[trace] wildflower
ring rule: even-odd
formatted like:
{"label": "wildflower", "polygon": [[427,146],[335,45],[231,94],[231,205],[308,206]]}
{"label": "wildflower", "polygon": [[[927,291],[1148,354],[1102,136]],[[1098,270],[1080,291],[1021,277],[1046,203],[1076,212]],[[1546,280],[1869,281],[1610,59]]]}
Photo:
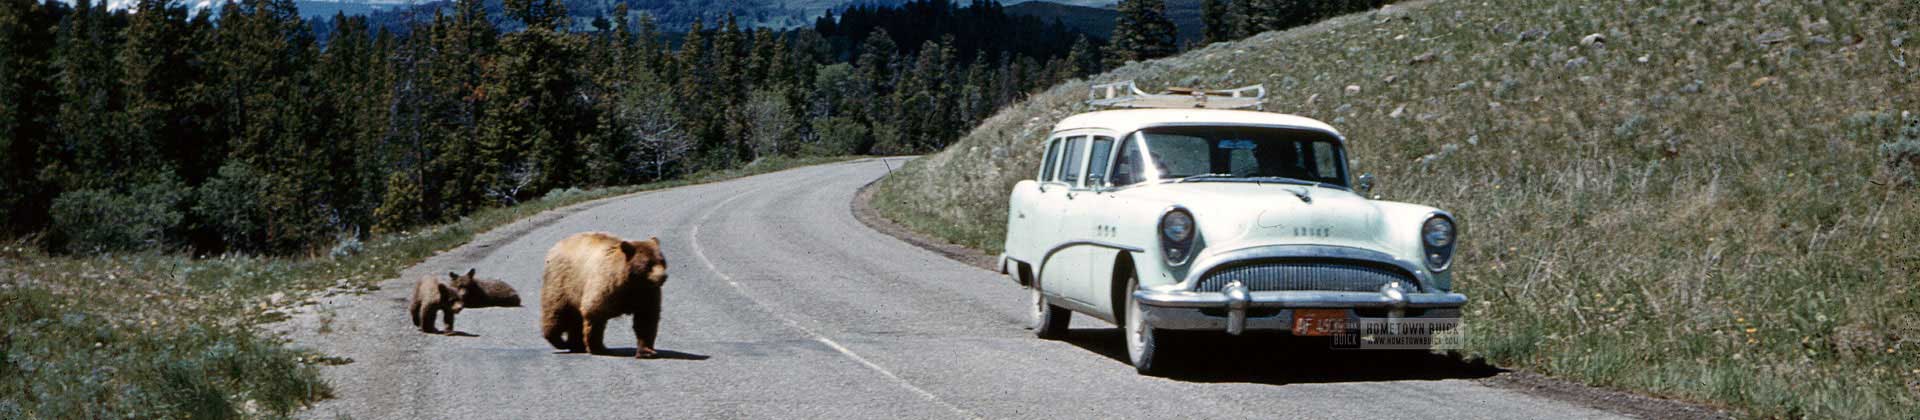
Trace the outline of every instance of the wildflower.
{"label": "wildflower", "polygon": [[1744,330],[1746,331],[1745,332],[1749,334],[1752,334],[1757,332],[1757,328],[1748,328]]}

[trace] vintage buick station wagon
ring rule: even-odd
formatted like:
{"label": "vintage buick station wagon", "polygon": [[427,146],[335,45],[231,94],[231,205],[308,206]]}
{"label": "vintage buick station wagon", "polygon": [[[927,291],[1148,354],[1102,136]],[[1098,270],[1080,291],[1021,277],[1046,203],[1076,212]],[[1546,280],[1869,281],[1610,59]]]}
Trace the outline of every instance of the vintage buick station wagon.
{"label": "vintage buick station wagon", "polygon": [[1458,231],[1452,214],[1431,207],[1369,199],[1370,176],[1351,183],[1342,135],[1328,124],[1300,116],[1232,109],[1256,107],[1265,90],[1259,87],[1213,92],[1178,90],[1168,94],[1145,94],[1125,82],[1095,87],[1095,104],[1117,109],[1078,114],[1061,121],[1042,145],[1045,159],[1034,179],[1019,182],[1011,192],[1002,271],[1031,290],[1032,328],[1042,338],[1061,337],[1074,310],[1123,327],[1132,364],[1143,374],[1154,374],[1161,330],[1222,331],[1233,335],[1248,331],[1277,331],[1306,336],[1344,335],[1370,320],[1457,319],[1466,297],[1452,291],[1450,269]]}

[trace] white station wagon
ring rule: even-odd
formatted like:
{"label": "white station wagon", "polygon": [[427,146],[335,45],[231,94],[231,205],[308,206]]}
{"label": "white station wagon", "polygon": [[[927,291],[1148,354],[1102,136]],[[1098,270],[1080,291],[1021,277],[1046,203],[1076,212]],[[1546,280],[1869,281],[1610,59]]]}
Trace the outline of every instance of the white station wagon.
{"label": "white station wagon", "polygon": [[1067,330],[1071,309],[1123,327],[1132,364],[1142,374],[1155,374],[1159,330],[1222,331],[1233,335],[1248,331],[1280,331],[1302,336],[1337,336],[1359,332],[1354,326],[1377,322],[1407,322],[1457,320],[1466,296],[1452,292],[1450,267],[1456,243],[1456,224],[1451,214],[1431,207],[1369,199],[1370,175],[1350,184],[1343,137],[1328,124],[1300,116],[1222,108],[1256,108],[1265,90],[1259,86],[1215,92],[1176,90],[1174,94],[1147,94],[1125,82],[1095,87],[1093,104],[1124,109],[1079,113],[1060,122],[1043,144],[1045,160],[1034,179],[1019,182],[1012,191],[1001,271],[1031,290],[1032,327],[1041,338],[1059,338]]}

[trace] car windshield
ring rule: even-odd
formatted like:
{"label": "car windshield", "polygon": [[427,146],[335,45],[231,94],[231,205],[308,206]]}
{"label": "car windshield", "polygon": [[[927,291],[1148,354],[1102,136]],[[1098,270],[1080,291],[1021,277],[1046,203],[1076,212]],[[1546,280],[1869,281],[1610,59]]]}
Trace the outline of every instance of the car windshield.
{"label": "car windshield", "polygon": [[1288,180],[1346,186],[1343,152],[1335,136],[1319,131],[1260,127],[1197,126],[1193,127],[1168,127],[1143,130],[1141,134],[1153,166],[1162,180],[1284,181]]}

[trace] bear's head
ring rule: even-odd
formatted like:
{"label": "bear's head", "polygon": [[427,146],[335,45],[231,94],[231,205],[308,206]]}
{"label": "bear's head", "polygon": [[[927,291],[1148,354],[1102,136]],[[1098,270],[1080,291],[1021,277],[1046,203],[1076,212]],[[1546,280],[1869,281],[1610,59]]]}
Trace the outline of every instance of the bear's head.
{"label": "bear's head", "polygon": [[443,290],[443,292],[451,291],[451,293],[444,293],[442,298],[451,300],[450,311],[457,313],[462,310],[470,292],[479,289],[476,279],[476,270],[471,268],[464,276],[453,272],[449,272],[450,281],[446,284],[452,290]]}
{"label": "bear's head", "polygon": [[661,249],[660,242],[656,236],[644,241],[622,241],[620,249],[628,259],[629,279],[644,279],[656,286],[664,286],[668,278],[667,269],[667,262]]}

